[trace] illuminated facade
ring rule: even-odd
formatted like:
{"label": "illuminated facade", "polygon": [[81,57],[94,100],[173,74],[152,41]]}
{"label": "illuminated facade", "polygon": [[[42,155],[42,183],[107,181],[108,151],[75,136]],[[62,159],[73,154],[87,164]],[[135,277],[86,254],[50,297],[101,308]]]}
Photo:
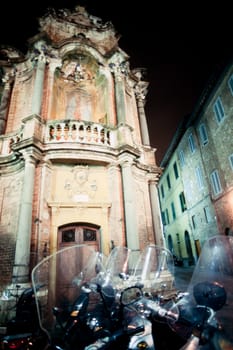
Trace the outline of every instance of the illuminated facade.
{"label": "illuminated facade", "polygon": [[1,72],[2,76],[0,118],[0,189],[1,219],[0,227],[1,245],[1,258],[4,262],[1,266],[1,289],[10,283],[25,283],[29,281],[31,268],[45,256],[65,246],[77,243],[88,243],[107,255],[114,245],[125,245],[134,250],[139,250],[149,243],[162,244],[161,223],[157,187],[160,170],[155,161],[155,149],[151,149],[144,107],[148,84],[144,79],[144,69],[130,69],[128,55],[118,47],[118,37],[111,23],[104,24],[100,19],[88,14],[83,7],[77,7],[74,11],[66,10],[51,10],[39,20],[39,34],[29,40],[29,50],[25,56],[11,47],[2,48]]}
{"label": "illuminated facade", "polygon": [[[199,255],[203,244],[211,236],[228,232],[233,232],[233,131],[232,127],[233,117],[233,66],[231,61],[216,79],[212,78],[200,98],[199,102],[190,117],[185,118],[179,127],[167,152],[161,164],[164,170],[159,182],[159,194],[163,223],[163,229],[167,246],[186,264],[192,264]],[[178,177],[174,179],[174,166],[175,162],[178,170]],[[169,176],[173,180],[169,188],[167,182]],[[183,197],[179,196],[183,189]]]}

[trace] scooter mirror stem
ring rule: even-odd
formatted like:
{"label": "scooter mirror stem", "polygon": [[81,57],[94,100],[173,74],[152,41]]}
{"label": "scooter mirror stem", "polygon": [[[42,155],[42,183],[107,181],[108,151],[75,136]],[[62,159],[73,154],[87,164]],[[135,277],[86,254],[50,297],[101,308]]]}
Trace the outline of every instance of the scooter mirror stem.
{"label": "scooter mirror stem", "polygon": [[191,335],[191,336],[187,342],[180,350],[197,350],[199,345],[199,338],[194,335]]}

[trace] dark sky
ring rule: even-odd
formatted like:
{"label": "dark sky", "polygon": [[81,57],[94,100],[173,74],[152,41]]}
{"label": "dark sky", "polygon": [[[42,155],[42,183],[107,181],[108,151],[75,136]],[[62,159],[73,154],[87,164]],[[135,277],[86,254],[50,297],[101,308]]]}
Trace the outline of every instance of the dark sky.
{"label": "dark sky", "polygon": [[150,136],[151,146],[157,149],[156,154],[157,164],[159,165],[173,135],[180,119],[191,112],[210,75],[232,52],[232,23],[230,7],[222,1],[215,10],[212,2],[205,10],[203,3],[188,1],[184,3],[162,1],[159,6],[152,0],[145,0],[140,3],[135,1],[119,0],[114,2],[110,0],[46,0],[25,2],[21,1],[12,2],[7,1],[0,5],[0,44],[9,44],[26,52],[27,39],[38,33],[38,23],[37,18],[43,15],[48,7],[73,9],[77,5],[84,5],[89,13],[100,17],[104,22],[111,21],[116,29],[121,35],[119,45],[130,57],[130,68],[142,67],[147,69],[147,80],[150,84],[145,106]]}

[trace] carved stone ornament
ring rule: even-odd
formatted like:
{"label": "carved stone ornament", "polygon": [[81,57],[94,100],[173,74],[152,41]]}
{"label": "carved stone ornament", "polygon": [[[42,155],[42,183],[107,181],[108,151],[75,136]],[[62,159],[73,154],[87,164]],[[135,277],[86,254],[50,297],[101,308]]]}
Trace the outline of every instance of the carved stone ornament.
{"label": "carved stone ornament", "polygon": [[95,194],[96,194],[97,188],[96,182],[94,179],[91,183],[89,180],[89,167],[86,165],[78,165],[74,167],[72,171],[73,175],[73,181],[69,180],[66,180],[65,183],[64,187],[68,194],[68,196],[72,201],[77,202],[88,202],[90,198],[94,198]]}

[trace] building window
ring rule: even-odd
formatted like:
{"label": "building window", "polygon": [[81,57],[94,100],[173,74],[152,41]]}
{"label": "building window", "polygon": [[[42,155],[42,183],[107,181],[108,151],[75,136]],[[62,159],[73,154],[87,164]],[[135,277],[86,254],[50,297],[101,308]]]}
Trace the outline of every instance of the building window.
{"label": "building window", "polygon": [[233,97],[233,74],[232,74],[228,81],[228,85],[230,89],[231,94]]}
{"label": "building window", "polygon": [[199,127],[199,131],[201,142],[204,146],[205,145],[208,143],[208,137],[206,127],[204,123],[202,123],[202,125],[201,123]]}
{"label": "building window", "polygon": [[163,225],[166,225],[166,219],[164,211],[161,212],[161,217]]}
{"label": "building window", "polygon": [[220,123],[223,119],[225,117],[225,113],[223,105],[220,97],[218,97],[213,107],[216,118],[218,123]]}
{"label": "building window", "polygon": [[160,190],[162,198],[164,198],[164,190],[163,183],[160,188]]}
{"label": "building window", "polygon": [[169,224],[170,222],[168,209],[165,209],[166,223]]}
{"label": "building window", "polygon": [[171,186],[170,177],[168,173],[167,178],[167,183],[168,189],[171,189]]}
{"label": "building window", "polygon": [[192,133],[191,133],[188,138],[190,148],[192,154],[193,153],[194,153],[196,148],[194,138]]}
{"label": "building window", "polygon": [[203,178],[202,171],[200,167],[198,167],[200,166],[196,167],[195,172],[196,172],[196,176],[199,189],[202,189],[204,187]]}
{"label": "building window", "polygon": [[173,220],[177,219],[176,218],[176,215],[174,203],[172,201],[171,206]]}
{"label": "building window", "polygon": [[83,233],[83,240],[86,241],[96,241],[96,230],[88,229],[84,228]]}
{"label": "building window", "polygon": [[176,233],[177,242],[178,252],[179,257],[181,257],[181,245],[179,233]]}
{"label": "building window", "polygon": [[62,231],[62,242],[65,243],[71,242],[75,242],[75,230],[73,229],[70,229]]}
{"label": "building window", "polygon": [[179,176],[178,169],[176,161],[173,165],[174,173],[176,180]]}
{"label": "building window", "polygon": [[185,164],[185,159],[183,150],[180,150],[179,154],[179,158],[181,167],[183,167]]}
{"label": "building window", "polygon": [[211,222],[211,216],[210,209],[207,205],[205,208],[204,206],[204,214],[206,222],[207,223]]}
{"label": "building window", "polygon": [[211,176],[211,183],[214,196],[215,195],[217,195],[221,193],[222,192],[222,188],[218,172],[219,171],[215,170],[211,173],[210,178]]}
{"label": "building window", "polygon": [[230,164],[233,171],[233,155],[232,153],[229,157]]}
{"label": "building window", "polygon": [[184,197],[184,192],[181,192],[179,196],[181,208],[182,212],[183,212],[187,209],[186,204],[185,195]]}
{"label": "building window", "polygon": [[192,224],[194,230],[196,227],[196,217],[194,214],[192,217]]}

